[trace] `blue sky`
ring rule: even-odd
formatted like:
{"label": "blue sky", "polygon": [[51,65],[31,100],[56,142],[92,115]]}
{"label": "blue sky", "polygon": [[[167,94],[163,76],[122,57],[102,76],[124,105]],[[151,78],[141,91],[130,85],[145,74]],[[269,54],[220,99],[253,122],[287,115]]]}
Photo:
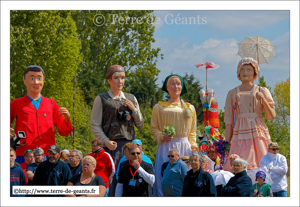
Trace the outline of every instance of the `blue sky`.
{"label": "blue sky", "polygon": [[[192,11],[167,10],[163,11],[154,11],[155,16],[159,17],[161,21],[155,24],[156,29],[154,35],[156,41],[152,47],[160,47],[164,56],[164,60],[158,59],[157,66],[161,71],[157,82],[160,87],[165,77],[171,73],[176,73],[182,75],[193,73],[205,88],[205,70],[199,70],[194,66],[202,62],[211,61],[219,65],[218,69],[208,71],[208,87],[214,90],[220,109],[224,108],[227,92],[241,83],[236,76],[236,71],[237,65],[241,57],[237,55],[238,49],[237,43],[242,41],[245,37],[260,36],[269,40],[274,44],[276,57],[272,58],[268,64],[260,64],[261,75],[263,75],[268,85],[272,87],[278,82],[286,80],[290,75],[290,13],[288,10],[276,11],[241,11],[237,10],[215,11],[200,11],[202,10]],[[177,16],[177,22],[174,21]],[[258,80],[254,83],[258,84]],[[185,18],[188,21],[184,22]]]}

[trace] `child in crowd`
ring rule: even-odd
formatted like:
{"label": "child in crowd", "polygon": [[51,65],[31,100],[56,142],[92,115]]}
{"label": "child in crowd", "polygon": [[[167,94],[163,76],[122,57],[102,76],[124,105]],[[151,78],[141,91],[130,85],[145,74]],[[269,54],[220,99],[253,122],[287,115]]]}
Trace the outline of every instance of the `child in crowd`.
{"label": "child in crowd", "polygon": [[256,197],[272,197],[272,193],[271,186],[269,184],[265,183],[266,174],[262,171],[258,171],[256,174],[256,181],[259,183],[255,183],[253,186],[253,191],[254,189],[253,196]]}

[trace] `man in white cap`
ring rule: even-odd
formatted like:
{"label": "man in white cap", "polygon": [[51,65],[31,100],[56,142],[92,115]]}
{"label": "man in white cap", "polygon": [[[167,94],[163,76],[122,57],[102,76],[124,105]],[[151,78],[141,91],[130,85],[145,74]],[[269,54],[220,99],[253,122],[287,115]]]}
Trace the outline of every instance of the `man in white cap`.
{"label": "man in white cap", "polygon": [[287,164],[286,157],[278,153],[279,151],[279,145],[275,142],[271,142],[268,146],[268,150],[267,154],[262,157],[259,163],[259,164],[261,168],[266,167],[271,176],[273,182],[274,182],[271,186],[272,191],[273,193],[273,197],[287,197],[287,188],[288,184],[287,183],[287,179],[286,175],[288,168]]}
{"label": "man in white cap", "polygon": [[32,185],[52,185],[56,186],[67,185],[68,181],[72,176],[71,171],[67,164],[60,160],[60,148],[56,145],[51,145],[48,150],[48,154],[49,158],[45,161],[38,165],[35,174],[33,178]]}

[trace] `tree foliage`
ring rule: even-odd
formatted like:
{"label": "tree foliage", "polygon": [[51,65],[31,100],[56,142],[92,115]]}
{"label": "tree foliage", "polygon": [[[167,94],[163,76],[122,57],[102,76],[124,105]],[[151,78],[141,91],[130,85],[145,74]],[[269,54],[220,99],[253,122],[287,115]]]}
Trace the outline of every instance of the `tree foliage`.
{"label": "tree foliage", "polygon": [[[290,110],[289,112],[290,104],[290,92],[289,83],[290,79],[288,79],[279,83],[275,84],[273,93],[271,92],[275,105],[276,117],[272,120],[266,120],[264,116],[264,112],[262,113],[262,117],[268,128],[270,135],[272,141],[277,142],[281,146],[280,153],[283,154],[289,161],[290,155],[290,137],[289,124]],[[261,80],[261,87],[267,87],[272,92],[271,87],[267,86],[266,81],[265,83],[264,78],[262,75]]]}
{"label": "tree foliage", "polygon": [[[81,44],[77,36],[76,29],[76,25],[69,12],[55,11],[11,11],[11,35],[10,50],[11,54],[10,59],[11,74],[10,78],[11,84],[11,99],[22,97],[26,94],[26,88],[23,82],[23,74],[25,69],[30,65],[39,65],[45,70],[45,76],[44,87],[42,91],[43,96],[54,99],[59,105],[67,108],[70,112],[72,125],[80,130],[82,134],[85,131],[90,131],[89,121],[90,113],[84,104],[83,94],[81,90],[77,91],[75,100],[73,99],[74,91],[74,85],[73,78],[76,73],[77,68],[82,56],[80,52]],[[62,148],[67,148],[71,149],[78,146],[72,146],[73,140],[71,135],[66,138],[60,136],[56,131],[56,142]],[[75,121],[77,123],[74,125],[73,118],[76,111]],[[74,101],[76,104],[74,109]],[[85,142],[81,145],[85,146]],[[89,132],[84,135],[89,135]]]}
{"label": "tree foliage", "polygon": [[[82,11],[72,11],[73,20],[76,20],[78,36],[82,43],[82,49],[83,59],[78,76],[79,81],[83,89],[86,103],[91,107],[96,96],[102,92],[106,92],[109,88],[105,78],[106,70],[110,65],[116,64],[121,65],[125,68],[127,77],[131,77],[135,75],[135,73],[131,73],[132,69],[137,69],[136,72],[144,72],[156,77],[160,71],[156,67],[156,60],[159,56],[160,48],[152,48],[151,44],[156,41],[153,37],[154,30],[154,26],[145,20],[153,15],[153,11],[142,10],[144,11],[132,10],[128,11],[124,10],[120,11],[110,11],[100,10]],[[112,16],[113,14],[117,15],[119,20],[121,18],[134,17],[144,19],[140,22],[133,22],[123,23],[115,20]],[[102,15],[105,19],[105,24],[101,26],[97,26],[95,23],[95,19],[96,15]],[[153,81],[155,79],[149,79]]]}
{"label": "tree foliage", "polygon": [[162,89],[158,87],[156,83],[157,79],[156,75],[151,73],[147,68],[139,68],[130,73],[129,77],[126,81],[126,86],[127,92],[134,94],[137,99],[139,103],[143,104],[143,108],[153,108],[153,107],[157,102],[162,100],[163,98],[163,93]]}

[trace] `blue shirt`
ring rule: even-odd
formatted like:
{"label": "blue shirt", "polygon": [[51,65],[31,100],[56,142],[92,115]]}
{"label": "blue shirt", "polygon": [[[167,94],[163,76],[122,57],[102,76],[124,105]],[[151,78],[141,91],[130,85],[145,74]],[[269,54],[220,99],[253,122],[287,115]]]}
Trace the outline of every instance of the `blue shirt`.
{"label": "blue shirt", "polygon": [[[27,171],[31,171],[34,175],[36,170],[36,169],[38,166],[36,163],[32,163],[28,165],[26,169],[26,173]],[[28,181],[27,185],[31,185],[32,181],[28,179]]]}
{"label": "blue shirt", "polygon": [[25,195],[13,195],[12,191],[13,187],[13,186],[17,186],[26,185],[25,179],[25,175],[21,167],[19,167],[15,164],[11,169],[10,167],[10,196],[13,197],[25,197]]}
{"label": "blue shirt", "polygon": [[[119,163],[116,173],[116,178],[118,181],[119,177],[119,171],[121,168],[125,163],[125,161],[127,161],[126,157],[124,155],[119,162]],[[149,157],[145,156],[147,155],[142,154],[142,160],[147,163],[151,164],[153,167],[153,164]]]}
{"label": "blue shirt", "polygon": [[178,159],[172,163],[169,162],[169,163],[165,170],[163,174],[163,177],[161,182],[162,190],[164,196],[173,197],[181,197],[184,182],[184,178],[186,177],[188,170],[187,164],[180,159]]}
{"label": "blue shirt", "polygon": [[34,100],[31,98],[26,94],[27,96],[30,100],[33,106],[38,110],[39,107],[42,99],[42,94],[39,99],[35,100]]}

